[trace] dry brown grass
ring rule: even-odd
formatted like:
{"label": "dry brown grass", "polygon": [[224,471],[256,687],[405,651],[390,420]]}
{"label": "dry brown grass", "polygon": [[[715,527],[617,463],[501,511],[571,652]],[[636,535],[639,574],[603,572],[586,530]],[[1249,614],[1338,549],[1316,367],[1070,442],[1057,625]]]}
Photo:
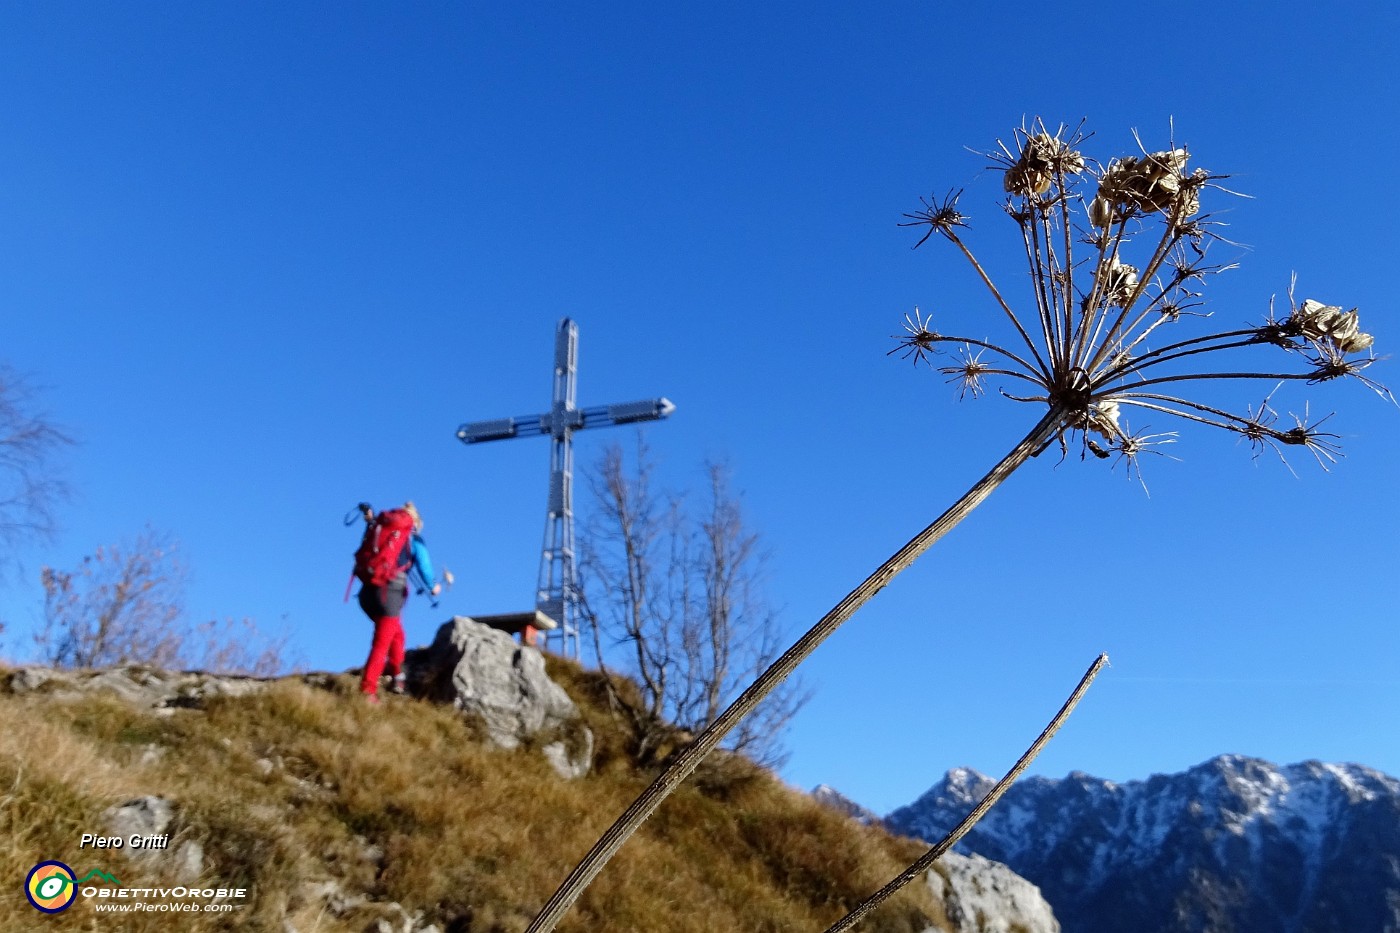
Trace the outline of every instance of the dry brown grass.
{"label": "dry brown grass", "polygon": [[[6,728],[0,738],[0,930],[66,929],[137,930],[282,930],[287,919],[300,931],[363,931],[381,917],[403,925],[394,903],[451,933],[512,933],[523,930],[562,876],[652,776],[628,765],[625,733],[610,718],[595,675],[555,662],[554,673],[579,702],[598,738],[598,770],[580,781],[560,781],[538,753],[490,749],[452,710],[405,699],[366,709],[344,677],[323,689],[290,678],[255,696],[214,700],[205,711],[143,712],[108,696],[65,701],[33,696],[0,696]],[[675,794],[580,902],[560,930],[686,933],[820,931],[913,858],[908,844],[827,810],[740,758],[716,761],[695,785]],[[39,860],[60,858],[80,873],[104,867],[129,887],[171,881],[131,860],[128,852],[78,849],[79,834],[102,831],[103,810],[142,794],[162,796],[177,808],[170,847],[190,839],[204,846],[202,885],[248,888],[251,897],[234,915],[99,915],[85,897],[60,916],[40,917],[21,893],[25,874]],[[872,933],[912,933],[942,919],[940,906],[923,890],[887,907],[863,927]],[[308,889],[326,881],[365,901],[347,906]]]}

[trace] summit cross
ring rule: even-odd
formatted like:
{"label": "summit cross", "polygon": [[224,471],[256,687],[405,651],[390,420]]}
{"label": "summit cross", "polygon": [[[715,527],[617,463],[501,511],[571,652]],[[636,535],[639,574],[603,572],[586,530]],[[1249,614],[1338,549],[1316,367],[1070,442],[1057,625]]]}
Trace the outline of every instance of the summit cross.
{"label": "summit cross", "polygon": [[579,593],[576,572],[573,514],[573,466],[572,435],[583,428],[636,423],[667,418],[674,410],[674,405],[664,397],[654,399],[580,409],[576,405],[578,326],[571,318],[561,319],[556,330],[552,407],[542,414],[464,423],[455,434],[463,443],[472,444],[524,436],[546,435],[552,439],[545,528],[536,593],[536,609],[557,623],[557,629],[545,634],[561,640],[561,653],[579,657],[578,605]]}

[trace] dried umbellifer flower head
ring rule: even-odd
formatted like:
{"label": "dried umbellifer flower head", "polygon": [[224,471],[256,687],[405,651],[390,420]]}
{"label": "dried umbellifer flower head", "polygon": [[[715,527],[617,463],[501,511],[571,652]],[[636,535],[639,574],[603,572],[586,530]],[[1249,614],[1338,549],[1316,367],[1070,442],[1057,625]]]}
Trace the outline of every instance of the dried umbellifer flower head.
{"label": "dried umbellifer flower head", "polygon": [[1119,403],[1111,399],[1106,399],[1091,404],[1087,421],[1087,427],[1111,443],[1117,441],[1123,436],[1123,432],[1119,425],[1120,409]]}
{"label": "dried umbellifer flower head", "polygon": [[1357,353],[1369,349],[1374,342],[1372,335],[1359,331],[1359,314],[1356,309],[1344,312],[1340,306],[1329,306],[1311,299],[1307,299],[1293,312],[1287,323],[1303,336],[1314,341],[1329,341],[1344,353]]}
{"label": "dried umbellifer flower head", "polygon": [[1057,174],[1073,175],[1083,171],[1085,162],[1082,155],[1057,135],[1052,135],[1042,129],[1034,134],[1026,134],[1020,155],[1005,172],[1004,187],[1006,192],[1021,196],[1028,196],[1042,194],[1049,190]]}
{"label": "dried umbellifer flower head", "polygon": [[1109,264],[1103,277],[1103,288],[1104,298],[1110,305],[1120,307],[1126,304],[1137,290],[1139,283],[1138,268],[1114,259]]}
{"label": "dried umbellifer flower head", "polygon": [[[1080,189],[1092,174],[1066,170],[1068,152],[1079,167],[1085,157],[1035,121],[1036,132],[1018,130],[1019,156],[1003,145],[991,157],[1006,166],[1007,214],[1018,223],[1034,287],[1019,299],[997,287],[964,240],[965,230],[938,229],[970,262],[1015,332],[1016,343],[1002,344],[921,330],[916,361],[928,360],[947,341],[979,347],[976,396],[987,379],[1002,378],[1030,391],[1001,392],[1015,401],[1047,403],[1058,415],[1058,439],[1077,435],[1095,456],[1105,456],[1099,437],[1130,462],[1147,445],[1175,435],[1135,433],[1127,427],[1127,410],[1167,415],[1226,429],[1266,446],[1304,446],[1329,463],[1336,450],[1315,419],[1283,432],[1251,412],[1240,416],[1189,396],[1192,385],[1215,379],[1232,386],[1240,379],[1317,383],[1353,376],[1389,399],[1389,391],[1362,374],[1376,359],[1369,354],[1375,338],[1361,330],[1358,312],[1308,299],[1293,307],[1288,318],[1247,328],[1179,337],[1174,336],[1187,322],[1207,320],[1200,289],[1210,276],[1233,266],[1207,264],[1206,251],[1217,238],[1210,215],[1199,216],[1203,192],[1219,178],[1200,168],[1189,171],[1190,150],[1179,145],[1109,159],[1088,199]],[[1281,350],[1292,355],[1293,367],[1263,360],[1224,361],[1218,354],[1255,355]],[[1089,245],[1089,255],[1076,251],[1076,242]]]}
{"label": "dried umbellifer flower head", "polygon": [[1134,213],[1146,214],[1169,211],[1175,201],[1181,198],[1180,217],[1191,216],[1199,211],[1199,198],[1197,176],[1187,176],[1184,172],[1189,153],[1184,147],[1152,153],[1141,157],[1128,156],[1112,161],[1101,178],[1097,196],[1090,206],[1090,221],[1097,227],[1105,227]]}
{"label": "dried umbellifer flower head", "polygon": [[1105,228],[1117,219],[1121,219],[1121,213],[1116,211],[1113,202],[1100,194],[1091,201],[1087,209],[1088,217],[1093,226],[1099,228]]}

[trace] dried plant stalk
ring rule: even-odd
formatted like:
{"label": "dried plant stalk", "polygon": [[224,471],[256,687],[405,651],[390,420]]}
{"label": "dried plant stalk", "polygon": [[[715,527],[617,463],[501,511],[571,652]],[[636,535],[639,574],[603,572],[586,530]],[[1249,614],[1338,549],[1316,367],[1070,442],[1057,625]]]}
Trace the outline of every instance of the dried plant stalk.
{"label": "dried plant stalk", "polygon": [[666,797],[676,789],[736,724],[797,668],[819,645],[896,576],[976,508],[1020,466],[1054,437],[1064,415],[1052,408],[1020,443],[946,512],[902,547],[788,649],[667,767],[602,836],[546,904],[526,933],[544,933],[553,927],[614,854]]}
{"label": "dried plant stalk", "polygon": [[[1207,264],[1206,250],[1218,238],[1211,215],[1202,213],[1202,195],[1225,177],[1186,167],[1191,155],[1184,146],[1120,157],[1099,168],[1078,150],[1087,137],[1062,126],[1053,133],[1037,119],[988,156],[1003,170],[1004,210],[1016,226],[1030,273],[1030,295],[1016,305],[980,262],[963,234],[970,220],[957,206],[961,191],[924,203],[903,225],[926,228],[916,247],[932,239],[946,241],[966,260],[1014,334],[1010,344],[940,333],[916,308],[894,350],[923,364],[952,346],[960,351],[952,364],[936,368],[963,396],[981,397],[987,379],[1009,380],[1017,395],[1001,389],[1003,398],[1043,407],[1040,419],[1021,443],[942,516],[897,552],[796,642],[678,757],[604,834],[547,903],[526,933],[548,933],[621,845],[733,727],[862,605],[962,519],[1028,459],[1058,439],[1063,456],[1076,444],[1083,458],[1116,459],[1140,478],[1141,456],[1175,440],[1175,433],[1130,429],[1124,412],[1140,410],[1226,430],[1248,440],[1257,452],[1303,446],[1324,468],[1338,456],[1337,436],[1320,429],[1327,419],[1293,415],[1295,426],[1279,428],[1270,397],[1239,415],[1183,394],[1204,381],[1234,386],[1240,380],[1317,384],[1352,377],[1391,400],[1390,392],[1363,373],[1375,362],[1372,336],[1360,330],[1358,312],[1310,299],[1297,303],[1290,288],[1288,316],[1252,326],[1175,339],[1162,339],[1188,323],[1205,320],[1200,283],[1232,266]],[[1219,353],[1231,353],[1230,361],[1213,363]]]}
{"label": "dried plant stalk", "polygon": [[921,876],[940,857],[952,848],[991,808],[1018,778],[1065,722],[1102,668],[1108,664],[1108,654],[1101,654],[1091,665],[1065,703],[1043,731],[1005,776],[993,787],[964,819],[940,841],[877,892],[864,901],[839,921],[827,929],[824,933],[840,933],[851,928],[881,903],[911,881]]}

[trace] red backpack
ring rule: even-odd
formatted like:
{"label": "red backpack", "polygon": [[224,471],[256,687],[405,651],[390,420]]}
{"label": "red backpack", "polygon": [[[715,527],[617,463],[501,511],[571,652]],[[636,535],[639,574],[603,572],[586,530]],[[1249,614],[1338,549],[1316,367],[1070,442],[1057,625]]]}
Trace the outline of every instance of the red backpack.
{"label": "red backpack", "polygon": [[361,544],[354,556],[354,573],[365,585],[384,586],[404,571],[406,562],[401,563],[403,552],[410,542],[414,527],[412,516],[404,509],[392,509],[380,513],[369,523]]}

